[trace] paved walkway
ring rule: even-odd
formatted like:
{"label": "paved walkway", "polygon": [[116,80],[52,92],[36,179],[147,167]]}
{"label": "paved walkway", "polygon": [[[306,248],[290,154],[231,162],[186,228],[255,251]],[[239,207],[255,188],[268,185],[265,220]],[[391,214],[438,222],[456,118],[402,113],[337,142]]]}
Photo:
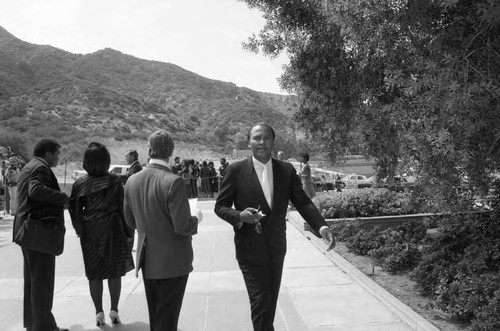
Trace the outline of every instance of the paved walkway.
{"label": "paved walkway", "polygon": [[[288,250],[275,323],[275,331],[351,331],[430,330],[417,325],[410,327],[397,312],[359,282],[345,269],[335,263],[319,247],[306,237],[292,223],[287,228]],[[248,299],[243,280],[235,259],[232,227],[218,218],[213,212],[214,201],[200,201],[197,206],[204,211],[204,219],[193,241],[195,252],[194,270],[189,279],[180,319],[179,331],[252,331]],[[65,253],[57,258],[55,295],[53,312],[59,325],[74,331],[100,330],[94,324],[94,309],[89,293],[79,242],[66,214],[67,231]],[[0,271],[0,331],[21,331],[22,327],[22,256],[20,248],[11,242],[12,217],[5,217],[0,220],[0,260],[2,264]],[[119,309],[123,324],[117,327],[105,326],[106,330],[149,331],[147,308],[142,280],[130,272],[122,279],[123,285]],[[109,299],[106,288],[104,302],[105,311],[109,311]]]}

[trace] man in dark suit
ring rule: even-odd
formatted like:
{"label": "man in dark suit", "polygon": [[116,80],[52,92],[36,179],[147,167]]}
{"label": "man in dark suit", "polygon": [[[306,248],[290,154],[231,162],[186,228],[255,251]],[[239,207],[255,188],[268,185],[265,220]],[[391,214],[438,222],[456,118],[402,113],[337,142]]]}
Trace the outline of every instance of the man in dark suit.
{"label": "man in dark suit", "polygon": [[138,231],[138,239],[136,273],[142,268],[143,279],[148,307],[150,326],[151,331],[176,331],[182,303],[189,274],[193,270],[192,263],[193,259],[192,236],[197,233],[198,222],[201,218],[201,211],[195,216],[191,215],[187,192],[182,178],[172,173],[168,163],[174,149],[174,142],[165,130],[159,130],[150,135],[148,142],[150,161],[144,170],[133,176],[126,182],[124,198],[124,214],[127,223]]}
{"label": "man in dark suit", "polygon": [[126,153],[125,158],[126,162],[131,166],[127,169],[126,175],[127,179],[132,175],[136,173],[137,173],[143,169],[138,160],[138,152],[135,150],[128,150]]}
{"label": "man in dark suit", "polygon": [[215,207],[215,213],[234,227],[235,239],[236,257],[244,278],[250,301],[253,326],[255,331],[274,331],[273,324],[280,285],[286,248],[286,216],[289,199],[301,215],[329,244],[328,250],[335,246],[335,241],[331,231],[315,206],[302,189],[301,182],[292,164],[271,158],[275,137],[272,127],[262,122],[251,129],[248,136],[252,157],[229,165],[226,171]]}
{"label": "man in dark suit", "polygon": [[[15,238],[24,222],[28,221],[30,215],[40,219],[49,217],[53,218],[59,228],[64,229],[64,209],[68,201],[68,196],[60,190],[57,179],[50,168],[58,164],[61,146],[57,142],[47,139],[43,139],[37,143],[34,149],[34,158],[21,169],[18,184],[18,210],[14,222],[13,234]],[[28,249],[21,246],[24,260],[24,326],[27,330],[36,331],[68,330],[69,329],[58,328],[52,313],[55,273],[55,256],[40,252],[35,249]]]}

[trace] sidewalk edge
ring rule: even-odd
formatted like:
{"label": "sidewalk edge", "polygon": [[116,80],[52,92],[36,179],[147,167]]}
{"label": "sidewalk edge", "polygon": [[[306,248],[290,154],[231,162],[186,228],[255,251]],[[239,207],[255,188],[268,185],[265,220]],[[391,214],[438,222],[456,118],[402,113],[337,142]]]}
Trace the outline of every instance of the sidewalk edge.
{"label": "sidewalk edge", "polygon": [[336,252],[332,250],[328,252],[325,251],[325,245],[323,241],[310,232],[304,230],[304,220],[295,210],[287,214],[289,223],[299,230],[307,238],[324,254],[335,264],[339,267],[364,289],[387,307],[405,323],[415,331],[438,331],[440,330],[431,323],[402,302],[351,264]]}

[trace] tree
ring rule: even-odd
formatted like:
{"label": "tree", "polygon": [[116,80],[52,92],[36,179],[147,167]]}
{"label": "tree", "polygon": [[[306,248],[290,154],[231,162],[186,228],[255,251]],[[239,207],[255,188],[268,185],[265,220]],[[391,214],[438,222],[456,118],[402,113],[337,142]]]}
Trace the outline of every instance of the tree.
{"label": "tree", "polygon": [[[20,157],[26,162],[30,159],[30,153],[28,153],[28,149],[26,145],[27,137],[23,134],[17,132],[9,131],[11,130],[0,129],[0,141],[1,145],[0,146],[5,148],[10,147],[11,151]],[[2,156],[7,157],[7,154]]]}
{"label": "tree", "polygon": [[494,0],[382,0],[378,1],[360,0],[245,0],[249,7],[261,9],[267,22],[262,31],[250,38],[245,47],[254,51],[260,51],[272,57],[282,52],[289,53],[290,61],[281,78],[282,87],[298,96],[300,106],[295,118],[309,132],[322,140],[327,153],[332,160],[339,160],[352,139],[362,131],[366,156],[374,157],[380,175],[393,175],[400,164],[412,162],[428,183],[427,188],[437,189],[432,194],[445,196],[448,201],[456,204],[465,183],[472,194],[486,193],[491,183],[491,173],[499,170],[500,151],[500,4]]}

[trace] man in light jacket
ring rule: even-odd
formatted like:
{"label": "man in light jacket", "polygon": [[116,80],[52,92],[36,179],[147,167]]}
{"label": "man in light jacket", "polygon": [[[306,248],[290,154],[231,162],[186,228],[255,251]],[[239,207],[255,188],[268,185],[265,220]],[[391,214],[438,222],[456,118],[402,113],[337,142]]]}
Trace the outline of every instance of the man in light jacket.
{"label": "man in light jacket", "polygon": [[148,306],[151,331],[172,331],[177,330],[178,320],[189,273],[193,270],[192,263],[193,259],[192,236],[197,233],[198,221],[202,217],[200,212],[195,216],[191,216],[187,192],[182,178],[172,173],[168,165],[174,149],[174,142],[165,130],[159,130],[150,135],[148,142],[150,162],[143,170],[129,178],[125,187],[124,213],[127,223],[138,231],[136,274],[142,268],[143,278]]}

